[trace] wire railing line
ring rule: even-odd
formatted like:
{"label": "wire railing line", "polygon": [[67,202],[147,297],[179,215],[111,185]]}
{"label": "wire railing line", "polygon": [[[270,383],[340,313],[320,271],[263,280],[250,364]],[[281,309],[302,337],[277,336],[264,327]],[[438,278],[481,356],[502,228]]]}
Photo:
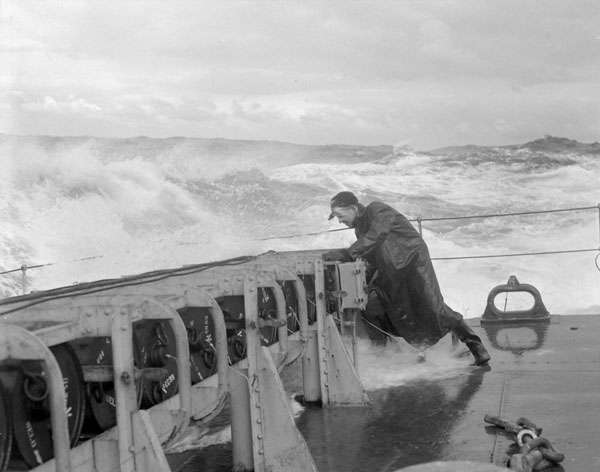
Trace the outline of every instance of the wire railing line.
{"label": "wire railing line", "polygon": [[11,273],[18,272],[31,269],[44,267],[49,266],[55,264],[53,263],[48,263],[46,264],[28,265],[24,265],[18,268],[8,270],[0,272],[0,275],[10,274]]}
{"label": "wire railing line", "polygon": [[[451,217],[434,217],[424,218],[420,217],[407,219],[409,221],[419,223],[419,230],[422,222],[459,220],[483,218],[506,217],[528,215],[569,212],[592,210],[600,210],[600,204],[595,206],[576,207],[556,209],[524,211],[520,212],[497,213],[457,216]],[[339,228],[306,233],[299,233],[275,236],[271,236],[262,238],[254,239],[254,241],[261,241],[277,239],[285,239],[331,233],[335,232],[351,230],[353,228]]]}
{"label": "wire railing line", "polygon": [[431,260],[448,260],[471,259],[497,258],[506,257],[535,256],[539,255],[562,254],[574,253],[595,252],[600,252],[600,247],[598,248],[574,249],[563,250],[531,252],[515,253],[493,254],[480,255],[460,256],[438,257],[431,257]]}
{"label": "wire railing line", "polygon": [[[503,217],[553,213],[582,211],[589,210],[597,210],[599,218],[599,238],[600,236],[600,204],[593,206],[577,207],[543,210],[535,210],[518,212],[500,213],[495,213],[449,217],[424,218],[420,217],[409,219],[410,222],[417,222],[419,227],[419,232],[422,233],[422,223],[429,221],[444,221],[483,218]],[[592,249],[580,249],[557,251],[548,251],[506,254],[477,255],[471,256],[456,256],[432,258],[434,260],[479,259],[486,258],[513,257],[535,255],[558,254],[582,252],[587,252],[600,251],[599,247]],[[74,262],[85,261],[105,257],[102,255],[95,255],[67,261],[32,265],[23,265],[17,268],[1,271],[0,275],[4,275],[19,272],[25,273],[27,270],[51,266],[56,264]],[[253,241],[263,241],[277,239],[286,239],[307,236],[311,236],[349,230],[353,228],[338,228],[334,229],[304,233],[299,233],[283,235],[254,239]]]}
{"label": "wire railing line", "polygon": [[326,230],[307,233],[299,233],[291,234],[261,238],[254,239],[253,241],[263,241],[277,239],[284,239],[300,237],[305,236],[313,236],[321,234],[337,232],[342,231],[347,231],[353,228],[341,228]]}
{"label": "wire railing line", "polygon": [[410,219],[411,222],[426,221],[437,221],[458,220],[467,219],[486,218],[501,217],[514,216],[529,215],[550,213],[567,212],[590,210],[597,210],[599,206],[587,206],[585,207],[577,207],[558,209],[545,210],[525,211],[521,212],[499,213],[485,214],[450,217],[422,218]]}
{"label": "wire railing line", "polygon": [[22,265],[21,267],[8,270],[0,272],[0,275],[10,274],[11,273],[25,271],[30,269],[34,269],[39,268],[65,263],[77,262],[91,260],[105,257],[102,255],[97,255],[95,256],[89,256],[81,258],[60,262],[52,262],[43,264],[29,265]]}

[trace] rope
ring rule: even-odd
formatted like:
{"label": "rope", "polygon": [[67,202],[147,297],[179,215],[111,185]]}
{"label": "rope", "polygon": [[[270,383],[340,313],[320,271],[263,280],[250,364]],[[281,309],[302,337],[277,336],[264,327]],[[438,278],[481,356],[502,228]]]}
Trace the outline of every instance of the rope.
{"label": "rope", "polygon": [[366,318],[362,312],[361,311],[362,320],[374,328],[379,331],[393,341],[398,343],[399,342],[394,335],[382,329],[371,322]]}

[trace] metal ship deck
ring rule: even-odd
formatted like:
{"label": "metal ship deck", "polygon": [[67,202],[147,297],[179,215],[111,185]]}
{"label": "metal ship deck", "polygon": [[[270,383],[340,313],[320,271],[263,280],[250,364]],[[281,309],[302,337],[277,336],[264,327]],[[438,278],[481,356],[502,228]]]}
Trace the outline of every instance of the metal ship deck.
{"label": "metal ship deck", "polygon": [[[483,463],[504,466],[512,441],[482,421],[485,414],[497,415],[512,421],[523,415],[543,428],[543,436],[567,456],[562,464],[547,471],[589,472],[600,469],[600,315],[553,315],[549,323],[538,322],[481,327],[478,319],[468,320],[489,348],[492,358],[489,368],[465,367],[449,377],[431,380],[417,379],[398,386],[368,391],[371,403],[369,407],[329,409],[308,408],[297,419],[298,428],[304,436],[320,472],[367,471],[389,472],[413,465],[434,461],[474,461],[479,465],[463,465],[461,471],[480,471]],[[230,443],[210,447],[200,452],[189,452],[169,456],[174,471],[187,472],[200,470],[211,472],[231,470]]]}

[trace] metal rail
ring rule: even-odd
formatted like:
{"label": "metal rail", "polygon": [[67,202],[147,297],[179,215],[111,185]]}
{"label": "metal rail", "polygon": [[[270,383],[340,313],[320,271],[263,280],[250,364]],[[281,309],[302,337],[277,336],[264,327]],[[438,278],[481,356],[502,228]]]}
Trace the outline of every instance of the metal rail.
{"label": "metal rail", "polygon": [[[471,219],[480,219],[500,217],[520,216],[527,215],[544,214],[564,212],[571,212],[598,209],[599,215],[599,232],[600,230],[600,203],[596,206],[574,207],[561,209],[539,210],[518,212],[498,213],[483,214],[446,217],[426,217],[418,216],[415,218],[408,219],[408,221],[417,223],[420,235],[422,233],[422,222],[431,221],[445,221]],[[349,230],[353,228],[338,228],[336,229],[304,233],[298,233],[260,238],[255,240],[260,241],[278,239],[284,239],[307,236],[311,236]]]}
{"label": "metal rail", "polygon": [[[292,423],[279,423],[290,416],[271,408],[287,408],[287,396],[280,392],[281,381],[276,379],[278,363],[283,366],[293,357],[303,356],[304,390],[313,388],[312,383],[322,369],[330,372],[327,397],[323,399],[325,404],[364,404],[366,396],[353,370],[330,314],[320,313],[322,319],[318,325],[309,325],[306,288],[298,275],[309,274],[316,276],[314,291],[324,298],[321,254],[317,251],[300,255],[266,255],[259,263],[252,259],[240,265],[212,266],[203,270],[186,270],[174,277],[132,278],[128,284],[119,279],[88,291],[63,292],[58,290],[10,300],[1,319],[0,340],[0,360],[17,356],[12,343],[17,342],[27,353],[23,358],[49,359],[46,364],[56,363],[47,347],[82,338],[111,337],[112,365],[86,369],[88,381],[115,381],[116,426],[73,448],[69,448],[67,421],[60,423],[65,404],[62,377],[58,366],[48,375],[57,394],[53,397],[51,411],[55,456],[36,468],[36,472],[59,470],[83,472],[94,471],[167,472],[168,465],[161,446],[176,441],[192,419],[209,422],[217,408],[222,408],[225,395],[231,391],[231,368],[241,369],[258,378],[259,384],[245,384],[254,403],[263,402],[253,414],[253,421],[264,434],[263,441],[256,437],[254,425],[250,437],[243,440],[252,442],[253,451],[264,453],[252,457],[256,470],[286,471],[287,455],[298,443],[299,434]],[[147,374],[134,366],[133,323],[145,320],[167,320],[173,332],[176,348],[176,379],[179,392],[147,410],[139,410],[136,392],[136,379]],[[179,309],[207,307],[214,322],[217,359],[217,388],[213,376],[192,386],[190,374],[190,355],[188,334]],[[216,297],[244,296],[247,334],[249,343],[248,357],[232,367],[227,366],[227,335],[224,315]],[[270,320],[256,316],[256,291],[259,287],[272,290],[276,304],[277,318]],[[287,301],[279,282],[291,281],[298,307],[298,332],[288,336]],[[322,365],[310,365],[305,359],[311,354],[306,346],[313,333],[319,338],[320,347],[329,354]],[[259,329],[265,326],[277,327],[280,340],[266,351],[260,345]],[[293,459],[307,466],[297,470],[315,470],[306,449]],[[361,285],[347,269],[346,283],[351,293]],[[25,333],[37,347],[29,349],[14,332]],[[356,392],[339,393],[342,388],[355,388]],[[345,384],[343,376],[353,377]]]}
{"label": "metal rail", "polygon": [[600,245],[598,248],[576,249],[568,250],[546,251],[516,253],[495,254],[460,256],[438,257],[432,257],[431,260],[453,260],[476,259],[498,258],[507,257],[535,256],[540,255],[565,254],[592,252],[600,252]]}

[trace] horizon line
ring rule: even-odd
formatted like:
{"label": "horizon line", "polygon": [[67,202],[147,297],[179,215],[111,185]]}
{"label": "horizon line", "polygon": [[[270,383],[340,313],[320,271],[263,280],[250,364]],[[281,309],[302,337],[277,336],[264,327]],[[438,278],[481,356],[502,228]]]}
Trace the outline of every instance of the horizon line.
{"label": "horizon line", "polygon": [[417,149],[410,145],[393,144],[389,143],[383,144],[357,144],[339,143],[311,144],[288,141],[284,141],[279,139],[264,139],[256,138],[252,139],[232,138],[218,136],[214,137],[182,136],[149,136],[145,135],[119,136],[102,136],[85,134],[79,135],[32,134],[19,134],[0,131],[0,136],[6,136],[26,138],[52,138],[75,139],[83,139],[81,138],[104,140],[126,140],[145,139],[158,140],[181,139],[209,141],[218,141],[245,142],[257,143],[261,142],[292,145],[294,146],[315,147],[328,147],[332,146],[373,148],[384,147],[405,147],[411,150],[421,152],[430,152],[442,149],[458,147],[505,147],[518,146],[549,139],[554,139],[572,141],[579,144],[586,145],[591,145],[600,144],[599,141],[585,142],[570,138],[548,134],[544,134],[544,136],[527,140],[522,143],[494,144],[475,144],[471,143],[463,144],[450,144],[436,147],[432,149]]}

